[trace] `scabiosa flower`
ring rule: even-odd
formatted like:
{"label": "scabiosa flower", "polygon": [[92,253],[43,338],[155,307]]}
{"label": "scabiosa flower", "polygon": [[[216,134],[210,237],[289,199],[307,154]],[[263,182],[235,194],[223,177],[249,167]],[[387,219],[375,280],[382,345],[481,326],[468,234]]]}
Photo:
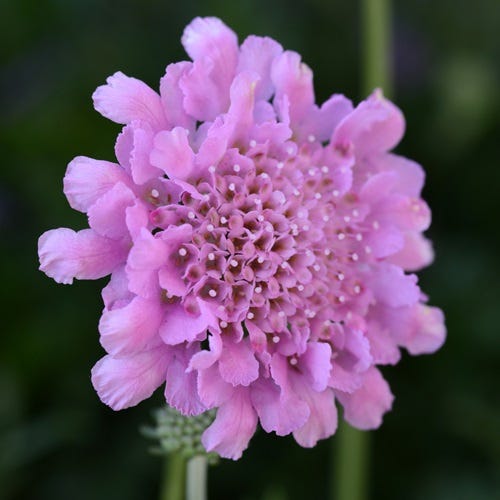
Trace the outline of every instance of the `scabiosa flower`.
{"label": "scabiosa flower", "polygon": [[101,399],[116,411],[137,404],[164,383],[166,403],[188,416],[217,408],[216,418],[202,436],[204,448],[235,460],[240,457],[260,422],[263,429],[281,436],[292,433],[298,443],[308,448],[335,432],[337,424],[336,402],[343,406],[345,420],[361,429],[377,428],[394,398],[376,365],[398,363],[402,346],[412,354],[434,352],[444,342],[445,330],[441,310],[428,306],[412,272],[431,263],[432,247],[421,233],[429,227],[431,213],[420,195],[425,175],[418,164],[389,152],[403,136],[404,120],[400,111],[377,91],[355,108],[343,95],[334,95],[319,108],[315,103],[311,71],[296,52],[286,51],[273,39],[250,36],[239,47],[235,34],[217,18],[197,18],[185,29],[182,42],[192,61],[168,65],[158,94],[141,81],[116,72],[93,95],[95,107],[103,116],[124,125],[115,145],[117,164],[78,156],[69,164],[63,187],[71,207],[87,214],[90,228],[77,232],[63,228],[45,232],[38,243],[42,271],[60,283],[71,283],[73,279],[94,279],[112,274],[103,292],[104,310],[99,325],[101,343],[107,353],[92,369],[92,382]]}

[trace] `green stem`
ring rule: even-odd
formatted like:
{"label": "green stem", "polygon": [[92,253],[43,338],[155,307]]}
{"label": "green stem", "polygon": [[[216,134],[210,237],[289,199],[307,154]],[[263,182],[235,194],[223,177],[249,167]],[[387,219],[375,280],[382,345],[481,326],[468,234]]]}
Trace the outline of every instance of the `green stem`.
{"label": "green stem", "polygon": [[188,461],[187,468],[186,495],[186,500],[206,500],[207,496],[207,458],[203,455],[196,455]]}
{"label": "green stem", "polygon": [[382,88],[386,96],[390,96],[392,92],[392,87],[391,83],[392,77],[391,25],[390,0],[362,0],[362,10],[363,58],[363,82],[362,86],[363,96],[370,93],[377,87]]}
{"label": "green stem", "polygon": [[337,479],[333,482],[332,497],[336,500],[365,500],[368,498],[369,454],[369,441],[370,435],[366,432],[360,431],[351,427],[347,423],[343,422],[339,425],[339,430],[335,444],[335,459],[334,478]]}
{"label": "green stem", "polygon": [[160,494],[160,500],[184,500],[184,491],[186,462],[180,453],[170,453],[165,460],[164,476]]}

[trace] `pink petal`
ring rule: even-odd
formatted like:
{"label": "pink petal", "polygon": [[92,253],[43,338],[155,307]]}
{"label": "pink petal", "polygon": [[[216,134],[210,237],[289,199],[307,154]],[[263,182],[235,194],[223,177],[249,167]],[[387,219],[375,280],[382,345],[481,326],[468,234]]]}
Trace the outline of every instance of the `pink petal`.
{"label": "pink petal", "polygon": [[259,417],[263,429],[269,433],[274,431],[279,436],[284,436],[304,425],[308,418],[310,413],[307,404],[300,399],[292,392],[284,392],[275,384],[270,380],[261,379],[252,385],[251,392],[252,403]]}
{"label": "pink petal", "polygon": [[193,168],[194,154],[189,144],[188,137],[188,131],[181,127],[176,127],[170,131],[163,131],[156,135],[154,142],[154,148],[150,154],[150,160],[152,165],[162,170],[171,178],[184,180],[188,178]]}
{"label": "pink petal", "polygon": [[376,91],[366,100],[360,103],[351,114],[346,117],[339,125],[332,136],[332,144],[354,144],[356,151],[356,155],[361,157],[378,152],[384,152],[388,151],[398,144],[403,135],[405,126],[404,118],[400,110],[389,101],[384,99],[380,91]]}
{"label": "pink petal", "polygon": [[402,269],[393,265],[383,263],[379,263],[377,267],[374,269],[371,278],[371,288],[376,299],[392,307],[399,307],[416,303],[419,299],[420,295],[420,290],[417,284],[417,277],[414,275],[405,275]]}
{"label": "pink petal", "polygon": [[218,409],[216,419],[205,431],[202,436],[202,441],[203,445],[207,451],[215,451],[222,457],[236,460],[241,457],[256,429],[257,423],[257,416],[252,406],[250,399],[248,390],[242,388],[234,391],[232,398],[225,403]]}
{"label": "pink petal", "polygon": [[202,350],[198,352],[192,356],[189,364],[188,371],[195,370],[205,370],[211,366],[219,359],[222,352],[222,348],[223,346],[221,337],[219,333],[209,332],[212,333],[208,336],[208,340],[210,349],[208,350]]}
{"label": "pink petal", "polygon": [[110,310],[116,307],[121,307],[127,304],[133,298],[133,294],[128,290],[128,281],[125,270],[125,266],[119,266],[112,273],[110,281],[102,291],[102,297],[106,309]]}
{"label": "pink petal", "polygon": [[337,428],[337,413],[333,391],[329,389],[319,392],[314,391],[301,377],[294,377],[294,385],[296,391],[309,408],[310,412],[309,416],[305,424],[298,429],[294,430],[293,435],[298,444],[304,447],[310,448],[315,446],[318,440],[327,438],[333,435]]}
{"label": "pink petal", "polygon": [[125,210],[125,221],[131,238],[134,240],[139,237],[140,233],[143,228],[147,229],[149,224],[149,212],[144,203],[137,198],[132,206],[128,206]]}
{"label": "pink petal", "polygon": [[175,345],[185,342],[191,342],[197,339],[200,335],[206,331],[213,318],[208,309],[202,305],[204,301],[199,301],[197,314],[191,314],[185,310],[184,306],[177,304],[170,304],[165,307],[165,315],[159,333],[162,339],[166,344]]}
{"label": "pink petal", "polygon": [[195,120],[187,114],[183,107],[183,102],[184,96],[180,87],[180,80],[192,67],[192,63],[184,61],[179,63],[169,64],[166,69],[166,73],[160,81],[160,93],[164,111],[167,120],[170,125],[170,128],[176,125],[187,129],[190,131],[194,131]]}
{"label": "pink petal", "polygon": [[103,402],[115,410],[119,410],[136,405],[143,400],[151,396],[154,391],[164,382],[169,358],[168,350],[163,347],[143,352],[127,358],[114,358],[108,355],[98,361],[92,370],[92,383],[100,398]]}
{"label": "pink petal", "polygon": [[446,335],[446,328],[444,322],[444,315],[440,309],[421,304],[419,304],[414,308],[412,317],[413,329],[412,335],[407,339],[403,345],[407,348],[410,354],[415,355],[432,353],[436,351],[443,345]]}
{"label": "pink petal", "polygon": [[158,329],[161,323],[164,312],[161,301],[155,300],[148,300],[136,295],[125,307],[104,311],[99,323],[100,341],[105,350],[113,356],[126,356],[157,347],[162,343],[158,333]]}
{"label": "pink petal", "polygon": [[105,161],[80,156],[75,158],[69,163],[64,179],[64,192],[71,207],[77,210],[85,213],[100,197],[113,187],[116,183],[121,182],[128,185],[130,181],[125,170],[116,164]]}
{"label": "pink petal", "polygon": [[328,385],[332,388],[347,393],[351,393],[358,389],[362,383],[362,375],[358,373],[352,372],[343,368],[340,364],[333,360],[331,374]]}
{"label": "pink petal", "polygon": [[365,235],[365,244],[371,249],[371,253],[375,258],[380,259],[392,256],[402,250],[404,246],[404,235],[402,231],[393,225],[387,225],[385,224],[380,227],[371,231]]}
{"label": "pink petal", "polygon": [[88,212],[89,222],[90,227],[97,233],[103,236],[113,239],[121,239],[129,235],[128,229],[126,223],[126,209],[134,204],[136,197],[132,191],[121,182],[116,184],[108,191],[99,198],[90,208]]}
{"label": "pink petal", "polygon": [[143,82],[134,78],[127,76],[120,72],[117,72],[106,80],[107,84],[97,88],[92,97],[94,102],[95,109],[105,117],[117,123],[123,124],[127,124],[135,120],[142,120],[148,123],[155,129],[161,129],[166,127],[166,123],[159,95]]}
{"label": "pink petal", "polygon": [[344,408],[344,417],[350,424],[359,429],[366,430],[378,428],[381,425],[383,414],[391,409],[394,398],[387,383],[376,368],[370,368],[365,374],[363,384],[360,388],[351,394],[337,392],[337,398]]}
{"label": "pink petal", "polygon": [[271,79],[271,67],[273,62],[283,51],[281,45],[271,38],[265,37],[260,37],[251,35],[241,44],[237,73],[247,71],[257,73],[260,77],[260,81],[256,84],[255,93],[256,100],[261,100],[266,101],[271,98],[273,91],[273,85]]}
{"label": "pink petal", "polygon": [[415,198],[419,197],[425,180],[425,174],[422,168],[418,163],[403,157],[391,153],[374,156],[370,158],[375,170],[395,172],[397,175],[397,180],[393,186],[396,192]]}
{"label": "pink petal", "polygon": [[206,411],[206,407],[199,398],[197,390],[197,374],[194,372],[190,373],[186,373],[187,366],[192,355],[195,349],[191,348],[187,349],[182,347],[173,350],[173,356],[168,366],[166,378],[165,397],[168,404],[176,409],[184,415],[197,415]]}
{"label": "pink petal", "polygon": [[313,341],[307,343],[307,350],[300,358],[299,363],[299,367],[303,372],[307,374],[308,381],[313,389],[318,392],[323,392],[326,388],[330,377],[331,367],[332,369],[331,360],[332,351],[329,344],[322,342],[311,342]]}
{"label": "pink petal", "polygon": [[126,248],[117,242],[99,235],[89,228],[78,232],[65,228],[60,228],[48,231],[41,235],[38,242],[38,252],[40,260],[40,270],[59,283],[72,284],[73,278],[80,279],[98,279],[111,273],[126,257]]}
{"label": "pink petal", "polygon": [[242,385],[247,386],[259,377],[259,364],[254,355],[252,350],[247,342],[243,341],[236,343],[229,341],[225,341],[221,356],[219,360],[219,369],[222,377],[226,382],[230,383],[234,386]]}
{"label": "pink petal", "polygon": [[224,381],[221,377],[217,365],[213,365],[208,368],[198,372],[198,393],[202,402],[209,408],[220,406],[230,399],[238,389],[236,389],[230,384]]}
{"label": "pink petal", "polygon": [[429,265],[434,260],[434,253],[431,242],[424,236],[420,233],[416,232],[409,232],[404,234],[404,245],[402,249],[388,258],[388,262],[402,268],[407,271],[417,271]]}

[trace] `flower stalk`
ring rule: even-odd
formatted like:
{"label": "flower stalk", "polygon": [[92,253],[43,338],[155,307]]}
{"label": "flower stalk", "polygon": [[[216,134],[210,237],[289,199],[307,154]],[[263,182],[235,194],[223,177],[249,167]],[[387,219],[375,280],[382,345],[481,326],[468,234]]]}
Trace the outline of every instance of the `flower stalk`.
{"label": "flower stalk", "polygon": [[187,466],[186,491],[186,500],[207,500],[207,457],[203,455],[198,455],[193,457],[188,461]]}

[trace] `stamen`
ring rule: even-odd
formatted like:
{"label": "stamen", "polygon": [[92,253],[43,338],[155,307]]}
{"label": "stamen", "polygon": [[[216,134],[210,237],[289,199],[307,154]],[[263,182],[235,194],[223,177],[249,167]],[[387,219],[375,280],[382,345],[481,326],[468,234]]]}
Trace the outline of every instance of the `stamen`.
{"label": "stamen", "polygon": [[361,287],[359,285],[355,285],[353,289],[355,294],[359,294],[361,291]]}
{"label": "stamen", "polygon": [[235,185],[234,183],[230,183],[228,187],[229,190],[234,192],[235,190]]}
{"label": "stamen", "polygon": [[322,166],[321,169],[322,172],[326,174],[327,173],[329,172],[329,167],[327,166]]}
{"label": "stamen", "polygon": [[207,231],[211,232],[214,231],[215,228],[213,224],[209,223],[206,228],[207,230]]}
{"label": "stamen", "polygon": [[236,172],[239,172],[241,169],[240,165],[236,164],[233,166],[233,170]]}
{"label": "stamen", "polygon": [[340,271],[337,275],[337,277],[339,281],[343,281],[345,279],[345,275],[341,272]]}
{"label": "stamen", "polygon": [[312,143],[313,142],[317,139],[316,138],[313,134],[310,134],[308,137],[308,141]]}
{"label": "stamen", "polygon": [[273,343],[277,344],[278,342],[279,344],[280,338],[278,336],[274,336],[272,339]]}
{"label": "stamen", "polygon": [[304,290],[304,285],[300,284],[297,286],[297,288],[300,292]]}
{"label": "stamen", "polygon": [[354,253],[351,255],[351,259],[354,261],[358,261],[359,257],[357,253]]}
{"label": "stamen", "polygon": [[233,258],[230,262],[230,265],[233,267],[237,267],[238,265],[238,261],[234,259]]}
{"label": "stamen", "polygon": [[284,162],[278,162],[276,166],[278,169],[282,169],[284,166]]}
{"label": "stamen", "polygon": [[308,172],[310,176],[314,176],[316,172],[316,169],[314,168],[310,168],[308,171]]}
{"label": "stamen", "polygon": [[298,363],[298,362],[297,358],[293,357],[291,357],[289,362],[292,366],[296,366]]}
{"label": "stamen", "polygon": [[154,198],[158,198],[159,196],[159,191],[155,189],[152,189],[151,192],[151,196]]}
{"label": "stamen", "polygon": [[223,215],[220,219],[221,224],[226,224],[228,221],[229,220],[225,217]]}
{"label": "stamen", "polygon": [[259,222],[263,222],[265,219],[266,218],[262,215],[259,215],[257,218],[257,219]]}
{"label": "stamen", "polygon": [[220,324],[221,328],[227,328],[228,324],[226,321],[221,321]]}
{"label": "stamen", "polygon": [[340,303],[344,303],[345,301],[345,296],[342,295],[338,297],[338,300]]}
{"label": "stamen", "polygon": [[344,216],[344,220],[346,223],[350,222],[351,219],[350,216]]}
{"label": "stamen", "polygon": [[372,251],[371,247],[369,246],[365,246],[365,252],[368,254],[370,254]]}
{"label": "stamen", "polygon": [[358,241],[362,241],[363,237],[361,233],[357,233],[359,234],[356,234],[356,240]]}
{"label": "stamen", "polygon": [[324,255],[327,256],[331,255],[331,250],[329,249],[325,249],[324,251]]}
{"label": "stamen", "polygon": [[330,219],[331,218],[327,215],[324,215],[322,219],[323,219],[324,222],[328,222]]}
{"label": "stamen", "polygon": [[212,252],[210,252],[207,257],[208,257],[208,260],[213,261],[215,260],[215,254]]}
{"label": "stamen", "polygon": [[285,312],[283,311],[279,311],[278,314],[278,316],[282,318],[285,317]]}
{"label": "stamen", "polygon": [[187,250],[184,248],[180,248],[178,251],[179,255],[182,257],[186,256],[187,254]]}
{"label": "stamen", "polygon": [[343,232],[339,232],[338,234],[338,238],[340,241],[344,240],[346,236]]}
{"label": "stamen", "polygon": [[258,287],[255,287],[254,291],[256,292],[254,293],[260,294],[262,292],[262,288],[261,286],[257,286]]}
{"label": "stamen", "polygon": [[380,227],[380,225],[378,221],[373,221],[372,225],[373,227],[373,229],[378,230]]}
{"label": "stamen", "polygon": [[188,218],[192,220],[193,219],[195,218],[195,213],[191,211],[188,214]]}
{"label": "stamen", "polygon": [[257,258],[257,262],[260,264],[262,264],[264,261],[265,260],[264,257],[260,256]]}
{"label": "stamen", "polygon": [[208,171],[213,174],[214,172],[215,174],[216,169],[217,168],[213,165],[212,165],[208,167]]}
{"label": "stamen", "polygon": [[320,272],[321,266],[318,264],[314,264],[313,267],[314,270],[318,272],[319,270]]}
{"label": "stamen", "polygon": [[217,296],[217,294],[216,290],[212,289],[211,288],[208,292],[208,295],[213,298]]}
{"label": "stamen", "polygon": [[332,193],[334,197],[338,197],[340,193],[339,192],[338,190],[334,190]]}
{"label": "stamen", "polygon": [[318,200],[321,199],[322,195],[319,193],[315,193],[314,198]]}
{"label": "stamen", "polygon": [[254,140],[250,140],[249,145],[250,143],[250,147],[254,148],[257,144],[258,143]]}
{"label": "stamen", "polygon": [[246,318],[250,320],[254,319],[255,315],[251,312],[252,311],[248,312],[246,317],[248,317]]}

